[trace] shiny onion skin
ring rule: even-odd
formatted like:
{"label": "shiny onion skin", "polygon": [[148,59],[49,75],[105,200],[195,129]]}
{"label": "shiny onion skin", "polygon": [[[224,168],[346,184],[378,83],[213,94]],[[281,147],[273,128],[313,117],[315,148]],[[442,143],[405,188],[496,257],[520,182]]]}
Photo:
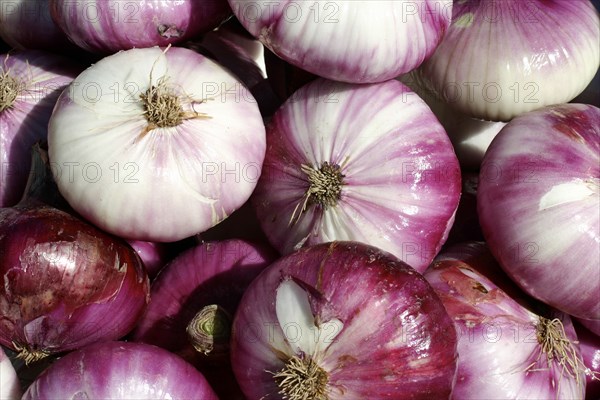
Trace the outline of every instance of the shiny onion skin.
{"label": "shiny onion skin", "polygon": [[[0,90],[3,94],[0,100],[0,207],[9,207],[15,205],[23,195],[30,167],[30,148],[37,141],[46,139],[48,122],[55,104],[62,90],[70,84],[83,68],[78,63],[64,57],[44,51],[32,50],[22,50],[0,55]],[[7,90],[16,90],[12,101],[3,102]]]}
{"label": "shiny onion skin", "polygon": [[488,149],[482,164],[477,195],[479,222],[490,249],[502,267],[515,282],[530,295],[572,316],[588,319],[600,319],[600,303],[597,298],[600,291],[600,214],[600,189],[600,109],[589,105],[568,104],[548,107],[516,117],[498,134]]}
{"label": "shiny onion skin", "polygon": [[48,194],[50,172],[41,167],[49,167],[42,162],[44,153],[35,147],[32,172],[25,198],[14,207],[0,209],[0,275],[4,284],[0,286],[0,344],[14,350],[27,363],[41,359],[49,355],[75,349],[98,341],[118,339],[132,330],[144,311],[149,299],[149,281],[139,257],[127,243],[102,231],[73,215],[43,203],[42,196],[53,197]]}
{"label": "shiny onion skin", "polygon": [[48,0],[50,4],[50,12],[53,20],[69,38],[73,42],[84,50],[95,53],[108,54],[127,49],[160,46],[178,43],[215,28],[230,15],[231,11],[226,0],[195,0],[173,1],[147,0],[138,1],[118,0]]}
{"label": "shiny onion skin", "polygon": [[152,284],[151,293],[151,300],[147,309],[131,336],[131,340],[155,345],[166,349],[180,356],[200,370],[207,378],[220,398],[231,400],[243,399],[231,370],[228,349],[225,356],[220,358],[204,355],[195,350],[186,333],[186,329],[194,317],[203,307],[215,304],[223,308],[232,317],[244,292],[253,279],[278,257],[271,249],[255,245],[245,240],[231,239],[227,240],[202,243],[182,253],[166,265]]}
{"label": "shiny onion skin", "polygon": [[246,29],[279,57],[307,71],[329,79],[355,83],[371,83],[385,81],[415,68],[431,55],[441,40],[450,22],[452,7],[452,0],[402,0],[362,1],[344,0],[315,2],[286,0],[274,2],[267,0],[229,0],[233,13]]}
{"label": "shiny onion skin", "polygon": [[426,268],[447,238],[459,202],[461,180],[459,164],[445,131],[424,101],[404,85],[396,80],[366,85],[350,84],[318,79],[302,87],[277,111],[267,126],[267,151],[261,177],[251,199],[264,232],[275,248],[285,255],[303,246],[336,240],[361,241],[390,252],[420,272]]}
{"label": "shiny onion skin", "polygon": [[25,392],[22,400],[63,399],[102,399],[111,400],[134,399],[150,399],[157,400],[180,399],[219,400],[201,373],[177,356],[163,349],[154,346],[138,343],[109,341],[91,345],[68,354],[56,362],[42,373]]}
{"label": "shiny onion skin", "polygon": [[[549,325],[550,320],[542,318],[532,311],[532,306],[515,286],[509,294],[502,289],[514,284],[504,275],[483,242],[468,242],[453,247],[446,253],[442,251],[424,275],[441,299],[454,322],[458,336],[458,373],[452,396],[455,399],[555,399],[582,399],[585,387],[584,367],[577,341],[577,336],[569,316],[563,314],[559,316],[562,325]],[[542,332],[548,325],[555,337],[572,342],[569,350],[557,349],[549,353],[543,351],[544,346],[551,346],[551,338]],[[569,364],[565,370],[560,363],[563,350],[567,353]]]}
{"label": "shiny onion skin", "polygon": [[507,121],[520,114],[550,105],[569,102],[584,90],[600,66],[600,16],[589,0],[539,0],[517,1],[495,0],[467,0],[454,2],[452,22],[439,46],[431,57],[421,65],[420,72],[436,92],[458,111],[486,120]]}
{"label": "shiny onion skin", "polygon": [[76,211],[89,221],[106,231],[126,239],[159,242],[175,242],[202,232],[219,223],[248,200],[257,183],[265,153],[265,127],[255,100],[242,83],[221,66],[189,49],[174,47],[163,49],[155,47],[122,51],[104,58],[81,73],[61,95],[49,121],[48,138],[50,159],[56,166],[53,172],[61,193]]}
{"label": "shiny onion skin", "polygon": [[[304,248],[273,263],[255,279],[245,293],[234,319],[231,353],[234,372],[248,400],[269,399],[313,399],[436,399],[449,398],[454,383],[456,363],[456,332],[442,304],[429,285],[416,271],[390,254],[359,242],[331,242]],[[290,368],[295,365],[302,371],[309,371],[306,378],[314,378],[317,384],[304,381],[283,383],[286,369],[289,379],[295,374]],[[304,389],[294,395],[294,389],[299,389],[299,383],[305,383]]]}

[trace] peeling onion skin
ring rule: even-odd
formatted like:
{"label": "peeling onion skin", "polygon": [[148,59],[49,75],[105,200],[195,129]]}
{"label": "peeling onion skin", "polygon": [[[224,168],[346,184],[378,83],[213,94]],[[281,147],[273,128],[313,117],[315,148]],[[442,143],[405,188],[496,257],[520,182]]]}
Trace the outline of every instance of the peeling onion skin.
{"label": "peeling onion skin", "polygon": [[[232,364],[239,383],[249,400],[264,398],[282,399],[272,373],[282,369],[287,358],[297,354],[293,349],[301,343],[317,349],[314,353],[305,348],[328,374],[327,399],[436,399],[449,398],[454,383],[456,364],[456,333],[448,316],[439,299],[421,275],[395,257],[374,247],[356,242],[331,242],[304,248],[273,263],[254,280],[244,295],[234,319],[232,342]],[[307,330],[302,319],[294,320],[294,315],[279,314],[278,291],[284,281],[299,284],[310,303],[310,321],[325,329],[317,341],[316,332]],[[279,316],[290,319],[283,327],[297,326],[299,334],[290,333],[287,341]],[[327,321],[340,320],[342,325],[327,325]]]}
{"label": "peeling onion skin", "polygon": [[270,248],[256,245],[244,240],[231,239],[221,241],[205,242],[183,252],[165,266],[152,284],[151,293],[151,302],[131,335],[131,340],[156,345],[180,356],[200,370],[208,380],[220,398],[231,400],[243,398],[234,377],[229,360],[216,360],[202,355],[196,351],[186,335],[186,328],[195,315],[204,307],[214,304],[219,305],[232,317],[245,290],[256,276],[278,257]]}
{"label": "peeling onion skin", "polygon": [[515,118],[494,139],[483,160],[478,189],[478,212],[480,224],[490,249],[502,267],[522,289],[532,296],[568,314],[585,319],[600,319],[600,303],[597,298],[600,291],[600,226],[598,210],[600,206],[599,188],[600,178],[600,133],[599,129],[600,109],[590,105],[566,104],[531,112]]}
{"label": "peeling onion skin", "polygon": [[20,50],[0,55],[0,74],[7,72],[12,77],[18,79],[21,83],[21,88],[12,106],[0,112],[0,207],[9,207],[17,204],[23,195],[30,167],[30,153],[31,147],[37,140],[47,140],[47,125],[55,104],[62,90],[70,84],[83,68],[75,62],[62,56],[39,50]]}
{"label": "peeling onion skin", "polygon": [[61,399],[108,399],[112,400],[131,399],[188,399],[219,400],[201,373],[177,356],[158,347],[139,343],[108,341],[92,345],[70,353],[60,359],[42,373],[25,392],[22,400]]}
{"label": "peeling onion skin", "polygon": [[9,208],[0,209],[0,271],[4,284],[0,286],[0,344],[17,351],[22,347],[35,354],[54,354],[78,348],[101,340],[115,340],[131,331],[143,313],[149,299],[149,282],[140,259],[128,245],[69,214],[51,207],[25,204]]}
{"label": "peeling onion skin", "polygon": [[[242,83],[222,67],[190,49],[172,47],[164,51],[155,47],[151,48],[126,50],[104,58],[79,75],[60,97],[50,120],[48,131],[49,157],[55,166],[54,175],[61,194],[78,213],[101,229],[125,239],[158,242],[175,242],[203,232],[222,221],[247,201],[258,182],[266,147],[265,129],[261,114],[255,100]],[[161,78],[166,78],[166,88],[180,99],[182,111],[192,116],[173,126],[150,128],[141,95],[160,84]],[[92,94],[87,94],[85,87],[95,87],[101,95],[95,102]]]}
{"label": "peeling onion skin", "polygon": [[[424,271],[447,239],[459,201],[461,180],[459,164],[447,135],[435,116],[420,97],[396,80],[366,85],[350,84],[318,79],[301,88],[278,110],[267,126],[267,151],[261,177],[251,199],[264,232],[275,248],[283,254],[288,254],[299,247],[336,240],[360,241],[380,248],[393,254],[420,272]],[[336,205],[325,207],[319,203],[308,204],[304,212],[300,212],[311,183],[301,165],[320,166],[324,162],[339,166],[344,180]]]}
{"label": "peeling onion skin", "polygon": [[307,71],[332,80],[356,83],[370,83],[386,81],[415,68],[431,55],[441,40],[450,22],[452,7],[452,0],[392,0],[363,2],[348,0],[321,2],[311,2],[287,0],[275,2],[267,0],[252,1],[246,0],[229,0],[233,13],[248,31],[279,57]]}
{"label": "peeling onion skin", "polygon": [[[550,365],[537,338],[536,326],[541,319],[520,296],[519,303],[502,289],[514,284],[503,277],[502,271],[491,256],[484,243],[469,242],[454,247],[448,253],[442,252],[424,274],[444,304],[447,311],[454,322],[458,336],[458,367],[456,384],[453,390],[452,399],[580,399],[584,397],[585,382],[579,346],[573,345],[582,370],[576,371],[582,384],[578,385],[575,375],[567,376],[556,360]],[[559,313],[568,341],[577,342],[577,336],[569,316]],[[503,284],[502,288],[495,283],[497,276]],[[512,293],[519,293],[518,288],[513,288]],[[494,281],[487,277],[494,276]]]}
{"label": "peeling onion skin", "polygon": [[51,17],[59,28],[77,45],[83,49],[92,53],[109,54],[122,50],[175,44],[215,28],[232,14],[226,0],[161,1],[157,0],[128,1],[124,0],[86,0],[82,1],[60,0],[49,0]]}
{"label": "peeling onion skin", "polygon": [[569,102],[584,90],[600,66],[600,16],[590,1],[534,0],[525,2],[476,0],[454,2],[452,23],[432,57],[423,63],[419,70],[432,87],[458,111],[486,120],[507,121],[520,114],[550,105]]}

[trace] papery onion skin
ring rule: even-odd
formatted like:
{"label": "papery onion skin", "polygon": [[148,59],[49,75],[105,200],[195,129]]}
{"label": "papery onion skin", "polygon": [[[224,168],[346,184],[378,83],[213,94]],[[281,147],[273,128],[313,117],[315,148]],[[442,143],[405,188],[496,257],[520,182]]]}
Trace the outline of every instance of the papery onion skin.
{"label": "papery onion skin", "polygon": [[[56,167],[54,173],[60,191],[75,210],[85,218],[106,231],[126,239],[160,242],[174,242],[204,231],[220,222],[248,200],[257,183],[265,153],[265,127],[256,102],[248,90],[227,71],[207,58],[188,49],[172,47],[164,51],[158,48],[126,50],[104,58],[79,75],[59,99],[49,123],[48,139],[50,160]],[[152,127],[147,120],[141,96],[162,83],[178,97],[189,118],[172,127]]]}
{"label": "papery onion skin", "polygon": [[600,291],[600,216],[598,212],[600,205],[599,189],[600,179],[600,133],[598,124],[600,109],[589,105],[565,104],[531,112],[515,118],[494,139],[483,160],[478,189],[478,215],[483,232],[490,249],[504,270],[530,295],[566,313],[580,318],[600,319],[600,303],[597,298]]}
{"label": "papery onion skin", "polygon": [[269,1],[229,0],[233,13],[246,29],[279,57],[314,74],[334,80],[357,83],[382,82],[414,69],[430,56],[442,38],[450,22],[452,7],[452,0],[423,0],[417,1],[393,0],[364,2],[347,0],[324,2],[310,2],[288,0],[275,2]]}
{"label": "papery onion skin", "polygon": [[83,68],[74,61],[49,52],[34,50],[22,50],[0,55],[0,74],[7,74],[19,81],[19,90],[12,106],[0,111],[0,207],[9,207],[15,205],[23,195],[29,172],[31,156],[30,154],[31,146],[37,141],[46,139],[48,122],[55,104],[62,90],[70,84]]}
{"label": "papery onion skin", "polygon": [[180,356],[202,371],[220,397],[231,400],[240,398],[240,393],[228,360],[215,360],[198,353],[187,338],[186,328],[196,313],[206,306],[217,304],[233,316],[244,292],[253,279],[272,262],[278,257],[270,248],[256,245],[244,240],[231,239],[221,241],[205,242],[183,252],[166,265],[153,283],[151,293],[151,301],[146,311],[131,336],[131,340],[160,346]]}
{"label": "papery onion skin", "polygon": [[5,400],[19,400],[22,396],[22,389],[16,372],[9,358],[6,354],[3,348],[0,347],[0,399]]}
{"label": "papery onion skin", "polygon": [[421,73],[437,93],[459,111],[478,118],[497,121],[507,121],[520,114],[550,105],[569,102],[584,90],[600,66],[600,16],[590,1],[534,0],[525,2],[468,0],[454,3],[452,22],[436,51],[420,68]]}
{"label": "papery onion skin", "polygon": [[213,29],[232,14],[226,0],[163,1],[155,0],[132,1],[120,0],[84,0],[80,1],[60,0],[49,0],[51,14],[54,21],[73,42],[83,49],[95,53],[108,54],[123,50],[156,46],[164,46],[177,43]]}
{"label": "papery onion skin", "polygon": [[[423,100],[398,81],[392,80],[383,83],[364,85],[342,83],[318,79],[301,88],[278,110],[267,126],[267,150],[262,175],[251,198],[263,230],[275,248],[285,255],[300,247],[335,240],[362,241],[390,252],[420,272],[426,268],[447,238],[460,197],[460,168],[451,144],[443,128]],[[337,167],[344,177],[336,204],[325,208],[322,204],[306,202],[306,194],[311,185],[302,165],[318,168],[326,162]]]}
{"label": "papery onion skin", "polygon": [[[454,247],[446,254],[442,252],[423,275],[439,295],[455,325],[458,335],[458,367],[456,384],[453,389],[452,398],[459,399],[574,399],[583,397],[585,387],[581,355],[577,346],[573,344],[577,364],[574,370],[570,370],[571,376],[564,372],[555,354],[551,365],[537,338],[540,317],[524,306],[523,297],[515,299],[498,286],[488,276],[500,277],[501,283],[507,286],[513,283],[502,277],[503,273],[483,243],[469,242]],[[569,316],[560,315],[567,339],[576,344],[577,337]],[[513,288],[512,293],[519,293],[518,289]],[[580,384],[575,377],[579,376]]]}
{"label": "papery onion skin", "polygon": [[55,53],[64,53],[75,50],[77,48],[54,22],[50,16],[49,1],[14,0],[6,1],[3,0],[0,6],[0,37],[14,49],[36,49],[43,50]]}
{"label": "papery onion skin", "polygon": [[[454,382],[456,359],[456,333],[440,301],[421,275],[395,257],[374,247],[355,242],[332,242],[304,248],[273,263],[253,281],[242,299],[234,320],[232,343],[232,364],[239,383],[248,399],[281,398],[273,374],[283,367],[287,357],[295,355],[292,347],[304,343],[310,346],[327,346],[314,355],[314,359],[328,373],[327,398],[332,400],[365,398],[416,399],[449,398]],[[276,290],[286,279],[296,283],[305,290],[317,326],[325,326],[326,321],[339,320],[344,326],[332,325],[317,339],[315,331],[304,331],[304,321],[291,321],[281,326],[277,314]],[[284,338],[284,329],[296,328],[296,340],[293,332],[288,334],[289,342]]]}
{"label": "papery onion skin", "polygon": [[99,230],[93,226],[63,211],[45,205],[20,203],[16,207],[0,209],[0,274],[5,282],[0,288],[0,344],[19,352],[27,362],[53,354],[75,349],[102,340],[115,340],[131,331],[141,316],[149,299],[149,283],[140,259],[127,244]]}
{"label": "papery onion skin", "polygon": [[146,344],[127,342],[114,342],[110,341],[91,345],[68,354],[56,362],[41,374],[25,392],[22,400],[51,399],[109,399],[113,400],[130,399],[191,399],[214,400],[218,399],[201,373],[177,356],[163,349]]}

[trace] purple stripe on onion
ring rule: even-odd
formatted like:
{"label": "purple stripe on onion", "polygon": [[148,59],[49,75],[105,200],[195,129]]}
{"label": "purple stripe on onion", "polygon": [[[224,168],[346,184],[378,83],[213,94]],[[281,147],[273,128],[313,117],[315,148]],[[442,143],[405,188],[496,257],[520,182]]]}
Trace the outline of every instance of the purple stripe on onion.
{"label": "purple stripe on onion", "polygon": [[483,160],[478,189],[478,212],[480,224],[490,249],[505,271],[530,295],[568,314],[585,319],[600,319],[600,268],[600,213],[600,132],[599,127],[600,109],[590,105],[568,104],[548,107],[516,117],[503,128],[493,141]]}

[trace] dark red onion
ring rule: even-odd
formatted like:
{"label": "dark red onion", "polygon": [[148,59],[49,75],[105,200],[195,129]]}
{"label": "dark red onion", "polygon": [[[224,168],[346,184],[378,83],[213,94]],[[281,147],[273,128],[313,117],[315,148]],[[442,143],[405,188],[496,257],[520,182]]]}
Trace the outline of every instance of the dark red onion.
{"label": "dark red onion", "polygon": [[[565,399],[582,398],[585,386],[584,367],[579,348],[576,343],[577,337],[569,316],[551,311],[544,316],[534,313],[532,306],[526,307],[526,301],[520,295],[514,298],[495,283],[497,277],[504,287],[515,284],[500,276],[504,274],[483,243],[469,243],[454,247],[448,254],[441,253],[424,274],[442,300],[455,325],[458,336],[458,368],[456,384],[453,391],[453,399]],[[513,293],[521,292],[515,287]]]}
{"label": "dark red onion", "polygon": [[55,104],[61,92],[77,75],[83,68],[72,60],[45,51],[26,50],[0,55],[0,116],[0,207],[14,206],[22,198],[30,167],[30,148],[37,140],[46,140],[48,122]]}
{"label": "dark red onion", "polygon": [[25,392],[22,400],[53,399],[186,399],[219,400],[203,375],[179,357],[158,347],[140,343],[110,341],[95,344],[67,354],[42,373]]}
{"label": "dark red onion", "polygon": [[[270,248],[261,247],[239,239],[231,239],[219,242],[206,242],[184,252],[166,265],[152,284],[150,305],[131,336],[132,340],[157,345],[179,355],[197,367],[207,378],[221,399],[243,399],[230,367],[228,342],[232,317],[244,292],[252,280],[268,265],[277,258]],[[204,316],[199,325],[190,326],[192,320],[200,313]],[[218,309],[210,308],[218,305]],[[193,331],[188,333],[188,327]]]}
{"label": "dark red onion", "polygon": [[140,259],[127,243],[103,232],[73,215],[41,202],[40,191],[43,196],[49,186],[45,184],[51,175],[46,154],[38,146],[34,152],[31,178],[25,198],[13,208],[0,208],[0,271],[4,284],[0,286],[0,344],[19,352],[19,356],[28,362],[43,358],[48,355],[75,349],[94,342],[117,339],[131,331],[143,312],[149,299],[149,282]]}
{"label": "dark red onion", "polygon": [[391,254],[359,242],[332,242],[307,247],[282,258],[272,264],[252,282],[243,297],[234,319],[231,347],[232,363],[238,382],[249,400],[276,398],[299,399],[440,399],[449,397],[454,383],[456,363],[456,334],[452,323],[438,297],[420,274]]}

